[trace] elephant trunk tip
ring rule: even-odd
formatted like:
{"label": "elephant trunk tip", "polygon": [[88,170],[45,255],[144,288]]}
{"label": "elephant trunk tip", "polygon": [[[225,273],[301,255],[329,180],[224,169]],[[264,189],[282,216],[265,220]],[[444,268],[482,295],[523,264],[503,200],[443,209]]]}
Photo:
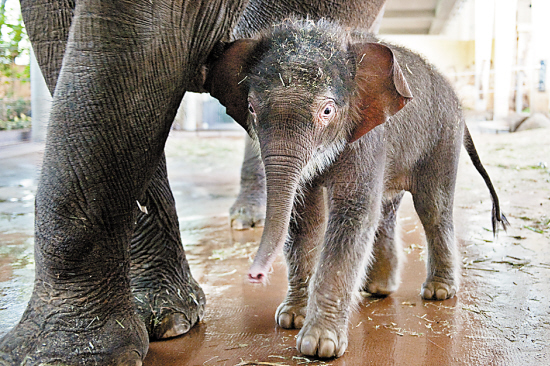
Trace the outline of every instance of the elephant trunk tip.
{"label": "elephant trunk tip", "polygon": [[257,284],[267,284],[268,280],[268,273],[271,271],[268,271],[269,265],[268,266],[264,266],[255,264],[253,264],[250,268],[248,272],[248,279],[250,283]]}
{"label": "elephant trunk tip", "polygon": [[262,272],[252,273],[254,272],[249,272],[248,274],[248,278],[250,283],[258,284],[262,284],[265,282],[266,278],[266,274]]}

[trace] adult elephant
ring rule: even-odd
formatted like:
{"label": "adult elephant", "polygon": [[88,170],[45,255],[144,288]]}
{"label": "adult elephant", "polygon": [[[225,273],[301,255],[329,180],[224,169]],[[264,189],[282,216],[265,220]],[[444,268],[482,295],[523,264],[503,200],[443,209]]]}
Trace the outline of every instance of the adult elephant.
{"label": "adult elephant", "polygon": [[167,179],[164,146],[172,122],[185,91],[202,90],[208,56],[219,42],[250,34],[290,14],[338,19],[349,25],[371,25],[386,0],[361,1],[337,0],[328,1],[266,0],[133,0],[21,0],[24,20],[39,63],[54,97],[43,164],[36,200],[35,249],[36,276],[33,293],[22,319],[0,342],[0,365],[140,365],[147,351],[149,340],[184,334],[201,316],[205,302],[203,292],[191,276],[180,239],[174,202]]}

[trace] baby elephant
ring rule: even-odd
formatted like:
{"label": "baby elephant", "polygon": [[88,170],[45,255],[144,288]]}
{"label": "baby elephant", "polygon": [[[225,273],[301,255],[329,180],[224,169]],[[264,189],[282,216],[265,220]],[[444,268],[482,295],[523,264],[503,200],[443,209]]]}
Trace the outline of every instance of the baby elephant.
{"label": "baby elephant", "polygon": [[[499,222],[504,226],[507,220],[500,212],[497,196],[480,162],[462,117],[460,103],[451,87],[434,68],[413,52],[379,41],[371,35],[347,31],[327,21],[318,22],[291,20],[278,25],[257,39],[243,39],[230,44],[211,66],[206,88],[225,105],[229,114],[245,127],[258,144],[265,167],[267,186],[267,208],[266,223],[258,252],[249,271],[250,282],[263,282],[278,251],[283,247],[287,259],[289,286],[287,296],[276,312],[276,321],[282,328],[301,328],[296,347],[301,354],[325,358],[342,356],[347,346],[347,331],[350,315],[361,289],[377,295],[386,295],[396,290],[399,283],[399,262],[401,249],[395,244],[396,212],[405,190],[411,192],[416,210],[425,230],[428,248],[427,277],[421,289],[422,298],[441,300],[455,296],[458,286],[457,253],[452,216],[454,187],[462,142],[490,189],[493,202],[493,227]],[[325,202],[323,187],[326,187],[329,202]]]}

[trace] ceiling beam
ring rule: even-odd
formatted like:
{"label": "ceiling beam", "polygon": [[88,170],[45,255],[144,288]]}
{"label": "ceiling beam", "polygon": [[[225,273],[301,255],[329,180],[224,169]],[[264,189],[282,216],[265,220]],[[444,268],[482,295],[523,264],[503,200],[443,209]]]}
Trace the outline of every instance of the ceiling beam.
{"label": "ceiling beam", "polygon": [[384,15],[384,19],[390,19],[395,20],[393,19],[413,18],[425,20],[432,20],[436,17],[435,10],[429,9],[424,10],[402,10],[404,11],[396,10],[389,10],[385,11]]}
{"label": "ceiling beam", "polygon": [[435,13],[435,18],[432,22],[429,32],[429,34],[434,35],[440,34],[443,30],[445,25],[449,20],[455,9],[463,0],[439,0],[436,6]]}

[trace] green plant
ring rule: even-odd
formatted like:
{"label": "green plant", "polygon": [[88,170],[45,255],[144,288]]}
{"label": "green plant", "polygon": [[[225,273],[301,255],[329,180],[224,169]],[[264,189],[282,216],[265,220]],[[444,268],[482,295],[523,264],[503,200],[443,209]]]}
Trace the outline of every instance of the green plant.
{"label": "green plant", "polygon": [[[30,101],[23,98],[18,93],[17,84],[25,83],[29,82],[30,76],[30,69],[29,65],[23,66],[16,64],[16,59],[25,53],[29,51],[29,44],[28,40],[19,9],[16,6],[16,0],[0,0],[0,77],[1,81],[0,88],[0,95],[1,99],[0,106],[0,130],[7,130],[19,128],[26,128],[30,127]],[[13,6],[13,9],[6,6],[7,3]]]}
{"label": "green plant", "polygon": [[16,58],[25,52],[28,52],[28,40],[20,12],[14,14],[16,19],[11,20],[6,17],[6,4],[7,0],[0,0],[0,61],[2,65],[2,74],[8,77],[16,77],[17,75],[10,66],[14,65]]}
{"label": "green plant", "polygon": [[31,117],[28,116],[22,113],[20,117],[16,116],[11,120],[7,121],[4,121],[0,120],[0,130],[26,129],[31,127]]}

